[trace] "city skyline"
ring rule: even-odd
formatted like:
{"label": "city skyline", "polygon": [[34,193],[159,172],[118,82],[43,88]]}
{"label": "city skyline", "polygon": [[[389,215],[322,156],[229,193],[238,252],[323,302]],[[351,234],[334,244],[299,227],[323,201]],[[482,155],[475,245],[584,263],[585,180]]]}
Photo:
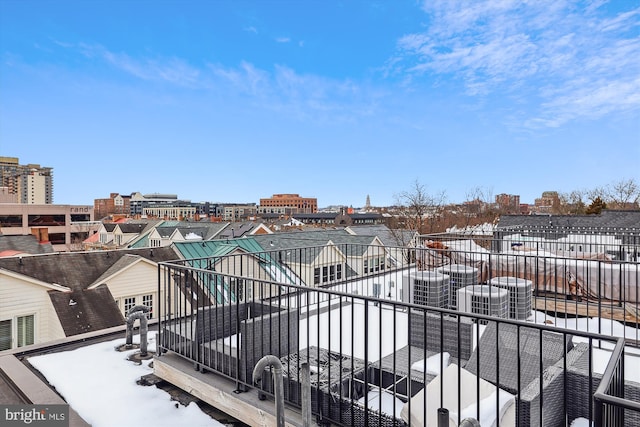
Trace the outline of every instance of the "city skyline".
{"label": "city skyline", "polygon": [[369,194],[372,206],[389,206],[418,179],[429,193],[445,192],[449,203],[462,202],[473,189],[519,195],[522,203],[531,203],[545,191],[567,192],[599,187],[624,179],[640,180],[640,7],[634,3],[547,1],[524,4],[520,2],[339,2],[181,2],[147,3],[1,1],[0,5],[0,155],[54,168],[54,204],[87,204],[112,192],[171,193],[192,201],[252,202],[279,192],[317,198],[319,206],[344,205],[363,206]]}

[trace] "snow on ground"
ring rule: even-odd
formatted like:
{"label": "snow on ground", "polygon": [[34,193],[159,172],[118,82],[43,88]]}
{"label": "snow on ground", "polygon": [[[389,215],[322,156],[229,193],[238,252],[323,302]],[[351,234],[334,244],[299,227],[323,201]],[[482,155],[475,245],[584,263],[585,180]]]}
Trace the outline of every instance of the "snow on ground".
{"label": "snow on ground", "polygon": [[339,309],[337,301],[331,304],[332,310],[323,312],[318,316],[312,316],[308,319],[301,319],[300,324],[299,340],[301,349],[311,346],[315,346],[365,360],[365,348],[368,349],[368,361],[374,361],[393,353],[394,349],[400,349],[408,344],[407,332],[408,328],[408,317],[406,313],[393,310],[389,305],[382,305],[376,306],[370,302],[368,308],[368,316],[365,316],[365,305],[362,300],[356,300],[351,304],[346,304]]}
{"label": "snow on ground", "polygon": [[[94,427],[138,427],[142,425],[167,426],[187,425],[192,426],[224,426],[206,414],[194,403],[184,406],[172,400],[169,394],[154,386],[140,386],[135,382],[143,376],[154,371],[149,365],[151,360],[144,361],[139,365],[126,359],[138,350],[130,350],[122,352],[114,350],[125,343],[125,338],[92,345],[73,350],[31,357],[28,361],[45,376],[47,380],[63,397],[68,404],[78,412],[80,416]],[[148,351],[155,351],[155,335],[148,335]],[[134,337],[134,343],[139,343],[139,335]]]}

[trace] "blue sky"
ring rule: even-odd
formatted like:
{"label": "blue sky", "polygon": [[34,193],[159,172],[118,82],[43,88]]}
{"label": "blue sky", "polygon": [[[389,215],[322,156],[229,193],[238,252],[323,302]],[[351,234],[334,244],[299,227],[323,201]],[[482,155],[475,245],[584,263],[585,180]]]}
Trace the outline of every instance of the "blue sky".
{"label": "blue sky", "polygon": [[628,178],[640,180],[640,1],[493,0],[391,1],[60,1],[0,0],[0,155],[54,168],[54,203],[88,204],[113,192],[172,193],[193,201],[254,202],[278,192],[318,198],[319,207],[336,204],[363,206],[368,194],[374,206],[390,205],[417,180],[432,194],[445,193],[449,202],[461,202],[477,188],[488,194],[520,194],[522,202],[531,202],[544,191],[589,190]]}

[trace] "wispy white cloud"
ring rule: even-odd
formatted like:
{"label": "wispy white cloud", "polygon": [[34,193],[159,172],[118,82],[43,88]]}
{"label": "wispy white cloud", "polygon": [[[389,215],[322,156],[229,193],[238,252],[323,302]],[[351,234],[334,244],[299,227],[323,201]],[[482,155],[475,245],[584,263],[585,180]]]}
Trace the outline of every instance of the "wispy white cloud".
{"label": "wispy white cloud", "polygon": [[256,34],[258,33],[258,31],[255,27],[251,26],[243,28],[244,31],[249,32]]}
{"label": "wispy white cloud", "polygon": [[288,43],[292,40],[288,37],[278,37],[274,39],[276,40],[275,41],[279,43]]}
{"label": "wispy white cloud", "polygon": [[98,45],[93,45],[81,44],[77,46],[85,56],[89,58],[97,58],[103,60],[110,65],[124,72],[141,79],[151,81],[158,81],[188,87],[198,87],[204,85],[201,77],[201,73],[199,69],[178,58],[159,58],[155,59],[149,58],[138,59],[124,53],[118,53],[110,51],[103,47]]}
{"label": "wispy white cloud", "polygon": [[247,62],[243,62],[237,67],[223,67],[219,65],[209,65],[209,69],[213,75],[215,80],[218,83],[214,86],[230,86],[235,91],[259,98],[267,95],[270,91],[270,77],[268,73],[257,68],[253,65]]}
{"label": "wispy white cloud", "polygon": [[454,77],[463,82],[469,95],[482,95],[516,91],[537,104],[533,105],[535,117],[527,120],[526,125],[558,126],[570,120],[598,118],[608,114],[631,111],[640,109],[638,77],[640,73],[640,38],[638,34],[640,7],[623,11],[613,16],[607,15],[600,1],[538,0],[529,2],[518,0],[428,0],[422,5],[430,20],[424,32],[408,34],[398,40],[398,56],[389,61],[396,73],[400,70],[414,80],[424,75]]}
{"label": "wispy white cloud", "polygon": [[354,82],[347,80],[333,79],[311,74],[301,74],[289,67],[278,64],[269,70],[260,68],[245,60],[236,66],[228,66],[217,64],[205,64],[198,67],[182,59],[173,57],[134,57],[126,53],[112,51],[100,45],[79,44],[63,46],[77,51],[90,60],[104,63],[136,79],[164,83],[170,88],[195,88],[241,100],[259,108],[277,111],[299,119],[319,121],[328,120],[335,122],[355,119],[372,113],[380,103],[378,99],[383,96],[379,91],[369,88],[365,89]]}
{"label": "wispy white cloud", "polygon": [[230,87],[249,98],[253,105],[272,110],[302,120],[322,121],[329,120],[333,122],[356,120],[361,117],[366,116],[376,109],[379,103],[377,99],[383,95],[374,90],[365,89],[351,81],[329,79],[315,75],[303,75],[286,66],[276,65],[273,70],[262,70],[249,63],[244,62],[238,67],[225,67],[218,65],[210,65],[210,69],[216,80],[216,86]]}

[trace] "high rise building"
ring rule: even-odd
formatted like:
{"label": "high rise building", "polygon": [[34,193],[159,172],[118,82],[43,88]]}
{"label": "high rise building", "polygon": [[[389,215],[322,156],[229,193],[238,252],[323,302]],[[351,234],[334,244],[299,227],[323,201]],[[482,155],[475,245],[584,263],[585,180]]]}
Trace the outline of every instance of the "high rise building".
{"label": "high rise building", "polygon": [[0,187],[6,187],[9,195],[15,195],[18,203],[27,204],[53,204],[53,175],[52,168],[48,167],[42,167],[38,164],[19,165],[19,158],[11,157],[0,157]]}

